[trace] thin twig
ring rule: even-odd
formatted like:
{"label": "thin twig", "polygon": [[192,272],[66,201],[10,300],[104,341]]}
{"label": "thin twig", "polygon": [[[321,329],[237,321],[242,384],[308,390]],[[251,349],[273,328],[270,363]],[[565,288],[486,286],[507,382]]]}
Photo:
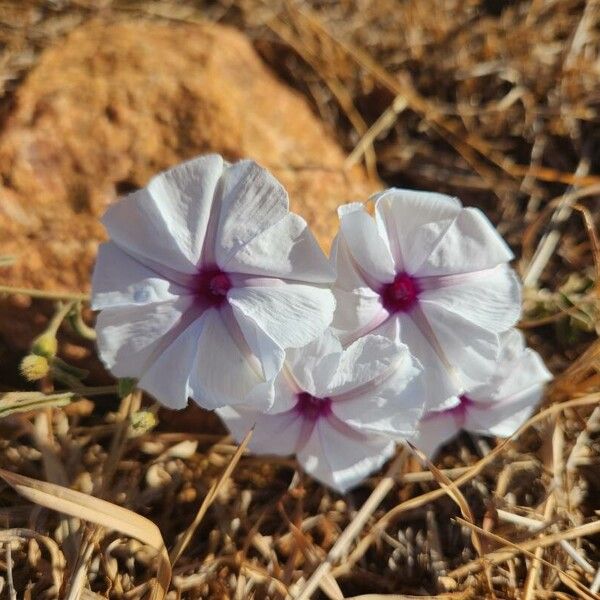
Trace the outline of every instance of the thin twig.
{"label": "thin twig", "polygon": [[395,484],[398,473],[402,468],[407,457],[407,451],[403,448],[386,473],[351,522],[341,534],[323,562],[313,573],[297,596],[295,600],[309,600],[319,585],[321,580],[330,570],[333,564],[342,557],[352,542],[362,531],[367,521]]}
{"label": "thin twig", "polygon": [[[557,207],[550,221],[548,232],[543,236],[529,265],[523,278],[523,284],[527,287],[535,287],[543,271],[554,252],[561,238],[561,227],[569,218],[572,212],[572,207],[576,199],[575,195],[571,194],[572,190],[571,188],[563,197],[562,201]],[[588,174],[589,170],[589,160],[582,158],[576,170],[576,176],[584,176]]]}
{"label": "thin twig", "polygon": [[[485,561],[491,564],[500,564],[521,552],[529,552],[539,547],[545,548],[560,543],[561,540],[571,540],[596,535],[600,530],[600,521],[595,521],[568,530],[550,534],[525,541],[515,544],[510,543],[506,540],[489,532],[483,532],[483,534],[495,539],[506,546],[485,555]],[[459,567],[448,573],[448,576],[457,579],[461,579],[466,576],[481,571],[483,562],[477,559]],[[470,527],[474,526],[456,516],[456,520]],[[540,559],[545,565],[547,561]]]}
{"label": "thin twig", "polygon": [[178,540],[175,546],[170,553],[170,558],[171,564],[173,567],[181,556],[210,506],[227,480],[228,480],[243,454],[250,440],[253,433],[253,428],[246,435],[240,444],[236,452],[217,482],[212,485],[199,508],[192,522]]}
{"label": "thin twig", "polygon": [[7,583],[9,592],[9,596],[10,600],[17,600],[17,596],[16,591],[14,586],[13,573],[13,565],[12,552],[11,541],[7,541],[5,544],[6,552],[6,563]]}

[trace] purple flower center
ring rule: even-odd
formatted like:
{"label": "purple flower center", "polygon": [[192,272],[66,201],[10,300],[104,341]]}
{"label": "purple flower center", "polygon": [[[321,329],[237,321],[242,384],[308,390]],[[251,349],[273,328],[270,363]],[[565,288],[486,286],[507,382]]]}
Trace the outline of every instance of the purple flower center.
{"label": "purple flower center", "polygon": [[331,412],[331,398],[318,398],[306,392],[297,393],[297,403],[295,407],[295,410],[308,420],[315,421],[322,417],[327,417]]}
{"label": "purple flower center", "polygon": [[464,421],[467,412],[470,406],[473,405],[473,401],[465,395],[461,395],[459,398],[459,404],[454,407],[450,408],[447,412],[451,414],[460,420]]}
{"label": "purple flower center", "polygon": [[204,304],[211,306],[219,306],[226,298],[228,292],[232,286],[231,280],[227,273],[223,272],[218,268],[207,268],[200,271],[196,276],[194,284],[194,292],[197,300]]}
{"label": "purple flower center", "polygon": [[412,309],[417,302],[421,290],[415,278],[405,272],[399,272],[396,276],[393,282],[383,285],[380,290],[380,294],[383,306],[389,313],[406,312]]}

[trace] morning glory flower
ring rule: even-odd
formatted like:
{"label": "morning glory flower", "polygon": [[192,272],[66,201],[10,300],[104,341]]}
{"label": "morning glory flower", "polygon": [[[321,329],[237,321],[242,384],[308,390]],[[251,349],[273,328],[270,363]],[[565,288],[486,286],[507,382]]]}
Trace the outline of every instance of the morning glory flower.
{"label": "morning glory flower", "polygon": [[206,409],[241,402],[268,407],[272,401],[272,384],[283,363],[286,348],[301,347],[317,337],[331,322],[335,301],[329,288],[334,275],[328,262],[302,218],[288,212],[288,194],[274,177],[251,160],[228,165],[219,155],[208,155],[186,162],[154,177],[146,187],[110,207],[102,220],[112,240],[101,246],[93,276],[92,307],[101,311],[97,320],[98,345],[102,361],[115,376],[138,378],[138,385],[170,408],[183,408],[190,396]]}
{"label": "morning glory flower", "polygon": [[509,437],[527,420],[542,396],[544,386],[552,377],[538,354],[525,346],[522,334],[514,328],[501,336],[502,348],[495,371],[488,382],[473,388],[454,399],[453,406],[442,411],[430,412],[423,418],[419,427],[419,432],[413,441],[415,446],[429,456],[433,456],[439,447],[463,430],[477,434],[501,437]]}
{"label": "morning glory flower", "polygon": [[394,453],[394,440],[407,438],[414,434],[423,410],[420,367],[402,343],[375,335],[364,336],[343,350],[339,340],[329,331],[302,349],[288,351],[286,365],[275,381],[275,403],[269,413],[263,413],[251,407],[224,407],[217,411],[236,439],[241,440],[252,426],[256,427],[249,444],[250,449],[259,454],[284,455],[296,454],[300,465],[314,478],[340,492],[345,491],[379,468]]}
{"label": "morning glory flower", "polygon": [[520,286],[514,273],[507,265],[514,255],[482,212],[474,208],[463,208],[458,200],[441,194],[391,189],[375,196],[375,220],[371,217],[359,202],[340,207],[340,231],[334,247],[339,275],[334,286],[338,307],[332,325],[346,344],[370,331],[389,336],[389,329],[399,327],[401,339],[425,368],[426,403],[428,410],[451,405],[454,396],[488,379],[494,368],[500,348],[498,335],[515,325],[520,313]]}

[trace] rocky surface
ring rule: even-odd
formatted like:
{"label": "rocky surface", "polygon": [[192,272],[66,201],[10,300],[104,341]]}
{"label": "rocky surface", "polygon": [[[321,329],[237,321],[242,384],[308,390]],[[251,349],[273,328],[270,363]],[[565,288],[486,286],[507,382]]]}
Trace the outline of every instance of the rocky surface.
{"label": "rocky surface", "polygon": [[[273,171],[289,190],[292,208],[307,219],[326,249],[337,227],[336,207],[341,203],[365,197],[375,189],[360,170],[343,171],[344,154],[311,111],[303,98],[283,84],[265,67],[247,39],[237,31],[213,24],[112,23],[92,21],[71,32],[66,38],[45,51],[18,90],[0,136],[0,256],[12,255],[17,259],[11,267],[0,267],[0,283],[51,290],[87,291],[97,246],[104,234],[99,218],[109,203],[122,194],[145,184],[154,173],[182,160],[211,150],[232,160],[250,156]],[[1,311],[5,315],[0,334],[12,338],[11,330],[24,344],[23,323],[15,324],[14,312]]]}

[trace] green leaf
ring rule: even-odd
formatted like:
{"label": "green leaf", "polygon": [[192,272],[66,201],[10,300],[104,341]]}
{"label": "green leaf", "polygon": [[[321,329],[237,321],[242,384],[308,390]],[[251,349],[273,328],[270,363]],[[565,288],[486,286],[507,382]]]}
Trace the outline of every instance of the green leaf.
{"label": "green leaf", "polygon": [[46,395],[40,392],[23,392],[15,391],[0,395],[0,419],[15,413],[25,412],[53,407],[62,407],[68,405],[77,394],[70,392],[59,393]]}
{"label": "green leaf", "polygon": [[133,378],[122,378],[118,380],[117,389],[119,397],[123,398],[132,393],[135,388],[137,384],[137,380]]}

